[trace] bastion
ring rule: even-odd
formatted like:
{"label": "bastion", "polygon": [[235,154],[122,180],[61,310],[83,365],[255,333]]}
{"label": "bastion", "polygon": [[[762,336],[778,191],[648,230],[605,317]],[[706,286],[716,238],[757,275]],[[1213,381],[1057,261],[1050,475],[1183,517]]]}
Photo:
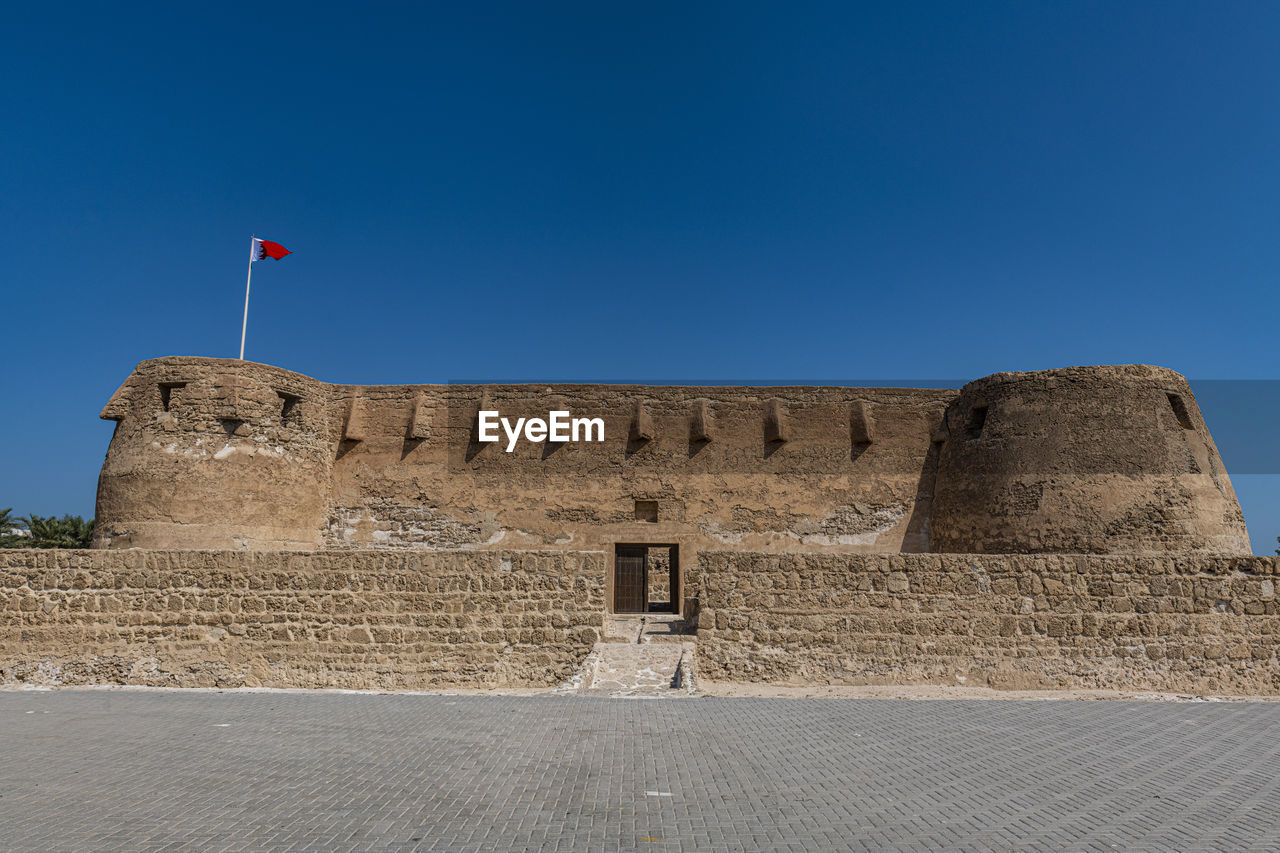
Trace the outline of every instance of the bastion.
{"label": "bastion", "polygon": [[727,680],[818,683],[950,682],[971,678],[1002,686],[1134,686],[1279,692],[1273,559],[1251,557],[1243,517],[1227,473],[1186,379],[1169,369],[1142,365],[1094,366],[988,376],[954,390],[812,386],[663,386],[591,384],[335,385],[267,365],[227,359],[168,357],[141,362],[100,413],[116,424],[99,480],[94,552],[4,554],[0,676],[24,682],[56,670],[80,681],[298,686],[546,685],[566,679],[614,616],[667,613],[695,640],[704,675]]}

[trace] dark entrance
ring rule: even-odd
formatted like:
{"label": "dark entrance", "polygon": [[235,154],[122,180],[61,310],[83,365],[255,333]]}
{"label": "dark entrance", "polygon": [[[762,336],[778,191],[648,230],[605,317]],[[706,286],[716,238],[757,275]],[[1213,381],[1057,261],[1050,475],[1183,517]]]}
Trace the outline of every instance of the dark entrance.
{"label": "dark entrance", "polygon": [[679,611],[679,573],[678,546],[665,544],[617,544],[615,550],[615,562],[613,608],[614,613],[674,613]]}

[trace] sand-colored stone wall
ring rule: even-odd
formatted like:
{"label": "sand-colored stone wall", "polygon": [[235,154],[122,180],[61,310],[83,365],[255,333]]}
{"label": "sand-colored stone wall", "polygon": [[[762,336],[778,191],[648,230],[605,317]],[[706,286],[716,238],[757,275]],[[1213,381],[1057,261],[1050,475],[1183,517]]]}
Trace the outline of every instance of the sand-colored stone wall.
{"label": "sand-colored stone wall", "polygon": [[[325,549],[443,551],[458,549],[603,551],[611,563],[615,544],[679,544],[682,565],[694,566],[702,549],[789,553],[1249,553],[1249,543],[1236,496],[1185,379],[1171,371],[1137,364],[994,375],[956,390],[784,386],[492,385],[333,385],[273,367],[228,359],[169,357],[142,362],[101,412],[117,424],[99,480],[94,546],[100,548],[295,550]],[[522,440],[512,450],[480,440],[480,410],[512,418],[546,418],[552,409],[603,422],[604,441],[551,443]]]}
{"label": "sand-colored stone wall", "polygon": [[700,676],[714,680],[790,684],[961,684],[1007,688],[1128,688],[1205,693],[1280,694],[1280,606],[1275,598],[1280,559],[1149,555],[790,555],[704,551],[699,559],[700,607],[698,646]]}
{"label": "sand-colored stone wall", "polygon": [[171,358],[144,362],[109,400],[100,417],[117,422],[98,482],[94,547],[120,548],[312,550],[324,547],[322,531],[329,511],[328,490],[331,482],[338,413],[331,410],[328,386],[296,373],[257,364],[247,370],[231,359]]}
{"label": "sand-colored stone wall", "polygon": [[[99,480],[95,548],[310,550],[314,549],[401,550],[506,549],[612,551],[615,543],[680,543],[684,560],[692,564],[700,547],[744,547],[752,550],[925,551],[936,448],[931,439],[955,390],[812,387],[706,387],[561,384],[335,386],[272,367],[226,359],[171,357],[142,362],[101,413],[118,423]],[[551,409],[603,420],[605,441],[556,443],[519,442],[514,449],[479,441],[477,411],[495,410],[508,418],[547,418]]]}
{"label": "sand-colored stone wall", "polygon": [[1181,552],[1242,555],[1250,553],[1248,534],[1235,492],[1186,379],[1172,370],[1146,365],[1068,368],[1025,373],[999,373],[967,384],[948,408],[930,522],[930,550],[936,553],[1130,553]]}
{"label": "sand-colored stone wall", "polygon": [[565,551],[383,552],[75,551],[0,550],[0,683],[341,688],[396,688],[545,686],[560,683],[573,672],[597,640],[603,620],[603,554]]}
{"label": "sand-colored stone wall", "polygon": [[[598,552],[478,551],[424,552],[0,551],[0,684],[110,684],[404,689],[554,685],[568,679],[599,637],[604,611],[606,556]],[[702,678],[782,684],[960,684],[1014,688],[1112,688],[1204,693],[1280,694],[1280,610],[1276,598],[1280,558],[1137,555],[914,555],[790,554],[705,551],[688,581],[699,602],[697,651]]]}

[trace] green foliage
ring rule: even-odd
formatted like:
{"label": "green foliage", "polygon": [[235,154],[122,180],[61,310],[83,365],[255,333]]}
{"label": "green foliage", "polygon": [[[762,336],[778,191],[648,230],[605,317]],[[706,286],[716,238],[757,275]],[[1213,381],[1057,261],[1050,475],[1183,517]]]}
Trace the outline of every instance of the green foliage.
{"label": "green foliage", "polygon": [[91,542],[93,533],[93,520],[86,521],[79,516],[64,515],[60,518],[52,517],[42,517],[32,514],[25,519],[31,533],[29,547],[38,548],[88,548]]}
{"label": "green foliage", "polygon": [[29,537],[20,534],[15,531],[26,529],[26,525],[23,519],[11,515],[12,508],[0,509],[0,548],[23,548],[28,546]]}
{"label": "green foliage", "polygon": [[[64,515],[60,518],[52,516],[44,517],[33,514],[24,518],[11,518],[7,509],[1,514],[3,547],[16,548],[61,548],[70,549],[87,548],[91,545],[94,520],[85,521],[81,516]],[[26,536],[16,535],[9,532],[13,527],[24,526],[30,535]]]}

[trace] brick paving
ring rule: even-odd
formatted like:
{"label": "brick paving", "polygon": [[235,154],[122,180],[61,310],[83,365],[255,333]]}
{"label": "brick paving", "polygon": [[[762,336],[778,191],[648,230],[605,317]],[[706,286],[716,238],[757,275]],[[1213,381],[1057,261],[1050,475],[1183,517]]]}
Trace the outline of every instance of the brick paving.
{"label": "brick paving", "polygon": [[703,698],[636,699],[583,696],[450,696],[100,691],[0,692],[0,848],[16,850],[577,850],[730,851],[907,850],[1280,850],[1280,704]]}

